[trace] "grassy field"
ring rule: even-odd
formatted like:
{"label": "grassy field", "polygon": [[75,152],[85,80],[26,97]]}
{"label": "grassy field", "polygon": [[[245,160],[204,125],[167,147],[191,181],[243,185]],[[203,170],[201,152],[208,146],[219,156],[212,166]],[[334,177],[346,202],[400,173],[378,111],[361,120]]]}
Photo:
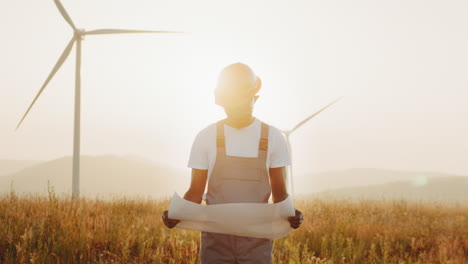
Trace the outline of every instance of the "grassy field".
{"label": "grassy field", "polygon": [[[84,199],[75,202],[68,198],[59,198],[51,191],[48,197],[17,197],[13,192],[0,198],[0,263],[198,263],[199,232],[177,229],[168,230],[163,224],[160,217],[163,210],[168,208],[169,200],[153,201],[142,199],[117,198],[109,201]],[[346,201],[303,200],[295,202],[295,206],[305,213],[305,221],[300,229],[292,231],[287,237],[274,241],[274,263],[354,263],[358,264],[371,263],[468,263],[468,205],[455,205],[449,206],[440,204],[410,203],[403,201],[364,201],[354,202]]]}

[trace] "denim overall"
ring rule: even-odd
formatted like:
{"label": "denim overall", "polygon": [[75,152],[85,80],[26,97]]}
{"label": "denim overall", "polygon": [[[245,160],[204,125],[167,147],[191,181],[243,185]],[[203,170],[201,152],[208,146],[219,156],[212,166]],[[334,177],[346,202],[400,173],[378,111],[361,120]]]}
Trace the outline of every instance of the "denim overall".
{"label": "denim overall", "polygon": [[[271,193],[268,169],[266,166],[266,161],[268,146],[268,134],[269,126],[262,122],[261,125],[261,138],[259,142],[258,157],[253,158],[249,157],[227,156],[226,153],[224,131],[224,121],[219,121],[216,125],[216,131],[217,135],[216,142],[217,149],[216,160],[208,185],[206,200],[206,204],[241,203],[267,203]],[[272,257],[273,239],[247,237],[201,231],[201,236],[200,259],[202,264],[222,264],[227,263],[250,264],[268,264],[272,263]]]}

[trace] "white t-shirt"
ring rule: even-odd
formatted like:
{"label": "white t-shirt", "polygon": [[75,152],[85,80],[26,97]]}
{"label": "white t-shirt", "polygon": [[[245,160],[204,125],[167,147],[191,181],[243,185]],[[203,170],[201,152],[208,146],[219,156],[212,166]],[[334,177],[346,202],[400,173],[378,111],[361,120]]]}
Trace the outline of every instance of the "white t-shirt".
{"label": "white t-shirt", "polygon": [[[255,117],[254,122],[248,126],[240,129],[231,127],[225,124],[224,129],[226,152],[227,156],[252,157],[258,157],[258,148],[261,135],[261,121]],[[208,170],[208,182],[215,164],[217,151],[216,144],[216,122],[199,131],[193,143],[188,164],[188,167],[203,170]],[[266,168],[274,168],[286,166],[291,164],[290,156],[285,138],[279,130],[273,126],[269,126],[268,145],[268,149],[266,163]]]}

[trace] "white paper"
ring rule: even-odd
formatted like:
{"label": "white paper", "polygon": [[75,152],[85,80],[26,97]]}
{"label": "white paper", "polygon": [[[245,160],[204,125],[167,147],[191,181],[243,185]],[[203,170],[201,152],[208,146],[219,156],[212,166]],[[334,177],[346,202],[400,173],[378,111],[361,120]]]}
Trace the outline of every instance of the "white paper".
{"label": "white paper", "polygon": [[278,203],[232,203],[209,205],[203,205],[188,201],[182,198],[175,192],[169,207],[168,214],[169,218],[182,220],[175,226],[179,228],[243,236],[275,239],[283,237],[287,235],[291,229],[289,222],[287,218],[295,215],[295,210],[290,196],[286,199]]}

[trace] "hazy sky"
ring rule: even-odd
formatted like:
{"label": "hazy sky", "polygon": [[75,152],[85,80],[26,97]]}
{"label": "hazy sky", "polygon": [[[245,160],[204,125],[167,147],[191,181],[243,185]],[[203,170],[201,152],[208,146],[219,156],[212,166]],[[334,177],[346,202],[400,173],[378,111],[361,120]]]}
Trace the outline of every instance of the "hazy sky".
{"label": "hazy sky", "polygon": [[[82,155],[110,154],[137,155],[176,167],[185,168],[193,138],[199,130],[223,117],[223,110],[214,104],[213,91],[219,71],[228,64],[239,61],[250,65],[262,79],[263,85],[255,111],[257,117],[279,128],[289,128],[337,97],[344,95],[343,99],[291,135],[296,173],[363,167],[450,172],[468,175],[468,1],[414,1],[186,1],[120,0],[80,1],[62,0],[63,4],[78,27],[87,29],[118,28],[186,31],[190,34],[88,36],[82,44]],[[51,159],[72,154],[74,75],[75,56],[74,51],[46,89],[18,131],[14,129],[71,37],[73,32],[60,14],[52,1],[2,1],[0,3],[1,57],[0,120],[0,159]]]}

